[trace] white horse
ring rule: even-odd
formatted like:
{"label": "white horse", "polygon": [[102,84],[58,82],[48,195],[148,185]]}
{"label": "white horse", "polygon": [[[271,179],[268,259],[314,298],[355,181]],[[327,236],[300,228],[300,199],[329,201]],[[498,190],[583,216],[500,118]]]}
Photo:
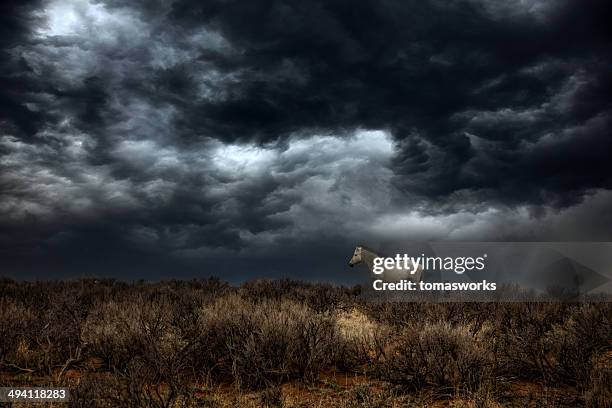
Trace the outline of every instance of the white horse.
{"label": "white horse", "polygon": [[372,277],[377,279],[381,279],[385,282],[398,282],[402,280],[408,280],[414,282],[418,282],[422,280],[423,270],[421,266],[419,266],[414,273],[410,273],[414,270],[414,265],[410,259],[408,262],[408,269],[394,267],[392,268],[386,268],[382,264],[383,272],[377,275],[374,271],[374,258],[385,258],[371,249],[361,245],[356,247],[353,255],[348,264],[352,267],[363,262],[370,272]]}

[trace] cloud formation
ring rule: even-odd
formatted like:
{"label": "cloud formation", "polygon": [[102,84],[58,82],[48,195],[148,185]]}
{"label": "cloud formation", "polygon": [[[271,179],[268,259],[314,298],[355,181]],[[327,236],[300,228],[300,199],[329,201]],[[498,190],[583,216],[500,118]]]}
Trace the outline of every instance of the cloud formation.
{"label": "cloud formation", "polygon": [[[0,245],[6,273],[42,277],[96,273],[130,278],[225,273],[240,278],[259,274],[321,277],[340,268],[354,243],[409,239],[522,239],[610,240],[611,166],[612,137],[610,5],[605,1],[508,1],[484,0],[404,2],[282,1],[133,1],[58,0],[4,2],[0,10]],[[327,260],[311,258],[314,251]]]}

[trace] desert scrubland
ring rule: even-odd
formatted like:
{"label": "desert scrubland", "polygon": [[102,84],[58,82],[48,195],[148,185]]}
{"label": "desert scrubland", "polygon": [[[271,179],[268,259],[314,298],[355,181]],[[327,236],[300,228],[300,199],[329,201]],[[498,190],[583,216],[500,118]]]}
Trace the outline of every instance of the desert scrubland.
{"label": "desert scrubland", "polygon": [[0,377],[3,386],[68,386],[71,391],[70,407],[260,407],[396,407],[405,406],[498,407],[503,406],[612,407],[612,303],[456,303],[364,302],[359,289],[289,281],[252,281],[235,288],[217,279],[130,284],[111,280],[85,280],[65,282],[17,282],[7,279],[0,281]]}

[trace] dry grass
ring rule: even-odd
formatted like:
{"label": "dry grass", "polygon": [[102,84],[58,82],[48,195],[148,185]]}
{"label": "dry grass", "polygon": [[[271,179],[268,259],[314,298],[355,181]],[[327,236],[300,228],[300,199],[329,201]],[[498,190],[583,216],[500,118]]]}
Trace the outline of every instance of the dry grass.
{"label": "dry grass", "polygon": [[0,371],[5,385],[70,386],[73,407],[192,407],[259,406],[282,407],[327,406],[332,407],[419,406],[488,407],[508,406],[561,406],[612,407],[612,305],[604,303],[578,305],[557,303],[467,304],[370,303],[360,300],[359,290],[289,281],[254,281],[235,289],[215,279],[205,281],[126,284],[112,281],[91,281],[40,283],[18,283],[8,280],[0,280]]}

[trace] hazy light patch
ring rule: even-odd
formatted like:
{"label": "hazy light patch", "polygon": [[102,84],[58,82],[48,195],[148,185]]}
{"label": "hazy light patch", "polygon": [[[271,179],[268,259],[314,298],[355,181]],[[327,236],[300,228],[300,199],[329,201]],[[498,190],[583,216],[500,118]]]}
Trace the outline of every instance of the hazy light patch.
{"label": "hazy light patch", "polygon": [[267,171],[278,154],[275,148],[271,148],[243,145],[230,144],[226,145],[220,144],[214,150],[211,156],[213,167],[224,175],[237,177],[244,174],[250,177],[252,177]]}
{"label": "hazy light patch", "polygon": [[295,157],[318,157],[322,158],[335,157],[341,157],[357,159],[364,158],[371,159],[387,159],[392,155],[394,146],[390,133],[379,130],[359,130],[349,137],[341,137],[330,135],[319,136],[319,135],[301,139],[295,138],[290,141],[289,146],[282,154],[288,159]]}
{"label": "hazy light patch", "polygon": [[157,144],[172,144],[175,131],[172,124],[174,118],[177,112],[176,108],[170,105],[166,106],[153,106],[138,98],[130,98],[127,100],[122,100],[114,99],[110,102],[115,110],[123,113],[120,117],[115,119],[116,122],[108,126],[109,133],[116,136],[120,144],[126,140],[145,141],[150,141]]}
{"label": "hazy light patch", "polygon": [[262,233],[262,239],[271,240],[275,237],[296,237],[325,235],[329,233],[342,234],[363,229],[363,225],[375,215],[388,210],[390,206],[392,170],[388,168],[395,149],[389,133],[381,131],[366,131],[358,130],[351,137],[317,136],[291,141],[288,147],[280,153],[272,172],[275,179],[282,180],[281,186],[274,192],[274,201],[289,202],[293,204],[286,210],[270,215],[270,219],[281,221],[291,226],[282,230]]}
{"label": "hazy light patch", "polygon": [[132,140],[130,141],[124,141],[118,144],[114,151],[115,156],[130,164],[149,169],[154,168],[160,170],[177,168],[182,166],[180,154],[176,149],[163,147],[154,141],[150,140]]}
{"label": "hazy light patch", "polygon": [[562,2],[557,0],[472,0],[472,2],[482,6],[487,13],[492,17],[496,19],[505,19],[532,18],[539,21],[545,21],[555,10]]}
{"label": "hazy light patch", "polygon": [[234,72],[223,72],[207,64],[202,64],[202,69],[193,72],[193,78],[197,80],[198,96],[205,100],[216,100],[214,101],[226,100],[231,94],[231,86],[238,84],[243,80],[244,73],[240,71]]}
{"label": "hazy light patch", "polygon": [[[296,237],[305,232],[318,234],[332,226],[347,231],[389,208],[390,203],[392,171],[389,166],[394,153],[394,144],[388,132],[356,130],[352,135],[315,135],[303,138],[291,138],[287,144],[224,144],[214,139],[194,144],[187,148],[167,147],[158,139],[123,140],[116,143],[111,151],[116,162],[109,166],[91,166],[85,162],[92,142],[88,136],[80,134],[57,135],[49,130],[47,136],[62,141],[54,147],[29,145],[9,136],[2,137],[0,144],[10,152],[1,159],[6,171],[4,178],[27,187],[28,194],[45,209],[49,217],[60,214],[96,214],[100,211],[111,212],[168,205],[177,189],[183,188],[178,180],[190,180],[192,190],[202,186],[202,199],[213,199],[224,203],[219,216],[239,216],[243,209],[242,194],[259,194],[260,185],[271,182],[275,189],[264,192],[258,204],[267,218],[287,224],[283,234]],[[116,179],[112,172],[117,166],[141,169],[143,177],[136,183],[128,179]],[[63,159],[61,166],[49,167],[46,161],[35,162],[33,158],[46,156]]]}
{"label": "hazy light patch", "polygon": [[560,113],[564,114],[571,111],[571,110],[577,103],[579,99],[579,92],[590,85],[591,81],[588,75],[588,73],[583,70],[579,70],[579,71],[569,76],[559,90],[557,94],[552,97],[550,103],[551,107]]}
{"label": "hazy light patch", "polygon": [[[92,50],[81,49],[76,45],[57,47],[48,46],[42,42],[31,47],[16,49],[19,54],[35,72],[41,74],[46,71],[51,71],[54,75],[52,78],[57,87],[68,88],[92,73],[98,70],[96,53]],[[51,103],[53,99],[47,99],[47,106],[59,114],[66,114],[61,110],[61,106],[55,106]]]}
{"label": "hazy light patch", "polygon": [[22,142],[20,139],[11,135],[5,135],[0,138],[0,145],[9,153],[4,153],[0,158],[0,165],[5,166],[18,166],[22,164],[26,155],[27,155],[38,150],[36,146]]}
{"label": "hazy light patch", "polygon": [[155,42],[150,48],[152,56],[151,62],[151,66],[155,68],[167,69],[176,65],[190,61],[192,58],[192,53],[190,50],[177,48],[169,44],[159,42]]}
{"label": "hazy light patch", "polygon": [[[154,43],[148,47],[151,53],[151,65],[155,68],[167,69],[174,66],[188,62],[197,65],[201,63],[194,59],[194,49],[200,49],[213,50],[217,52],[227,53],[233,51],[231,45],[220,33],[203,28],[201,28],[196,31],[185,35],[184,41],[177,44],[175,38],[170,34],[163,32],[156,37]],[[199,73],[201,70],[195,68],[193,74]],[[207,75],[209,70],[204,70],[203,75]]]}
{"label": "hazy light patch", "polygon": [[93,4],[86,0],[72,0],[70,1],[54,1],[42,12],[42,16],[46,18],[46,25],[38,29],[38,34],[45,37],[74,35],[90,28],[92,24],[100,28],[105,25],[116,23],[120,18],[111,14],[105,9],[103,4]]}
{"label": "hazy light patch", "polygon": [[512,209],[491,207],[485,208],[479,211],[460,210],[454,213],[434,215],[416,209],[405,212],[397,212],[393,214],[384,214],[373,221],[369,229],[371,234],[382,239],[413,240],[417,241],[436,240],[501,240],[511,238],[518,233],[525,234],[527,226],[533,222],[533,217],[528,208],[523,206]]}
{"label": "hazy light patch", "polygon": [[510,108],[503,108],[496,111],[466,111],[454,115],[455,118],[468,120],[470,125],[477,126],[498,126],[501,124],[525,124],[534,123],[539,120],[544,113],[544,110],[539,107],[537,108],[518,110]]}
{"label": "hazy light patch", "polygon": [[291,177],[305,172],[334,181],[339,181],[336,176],[340,176],[344,173],[348,174],[367,164],[376,164],[382,168],[388,165],[393,153],[393,143],[389,134],[381,131],[357,131],[353,136],[321,136],[317,135],[303,138],[292,138],[284,149],[278,145],[266,145],[262,146],[233,144],[223,144],[219,142],[213,142],[211,146],[210,160],[213,168],[223,176],[238,178],[252,178],[267,174],[276,177]]}
{"label": "hazy light patch", "polygon": [[92,166],[86,163],[86,147],[90,137],[80,134],[57,134],[45,131],[41,136],[57,140],[53,145],[37,145],[25,143],[11,136],[5,136],[0,139],[0,144],[7,152],[0,161],[0,171],[2,171],[3,181],[19,187],[6,193],[2,200],[9,204],[0,210],[6,218],[15,220],[24,219],[33,215],[39,216],[43,220],[49,220],[67,215],[89,216],[95,214],[97,210],[107,208],[113,211],[120,209],[133,208],[136,204],[132,192],[134,186],[128,181],[117,180],[112,177],[108,168],[104,166]]}
{"label": "hazy light patch", "polygon": [[20,222],[24,220],[28,220],[32,221],[36,217],[51,215],[52,210],[43,204],[38,202],[34,199],[28,199],[6,196],[0,202],[0,214],[3,220],[11,222]]}
{"label": "hazy light patch", "polygon": [[46,23],[35,31],[39,38],[55,37],[78,37],[83,44],[91,42],[104,43],[114,43],[123,38],[123,46],[127,45],[125,41],[133,42],[138,38],[142,39],[146,38],[148,31],[147,25],[123,9],[110,11],[101,3],[95,3],[85,0],[77,0],[63,1],[52,1],[43,11],[38,13],[38,17],[44,18]]}
{"label": "hazy light patch", "polygon": [[440,217],[431,216],[420,213],[416,211],[410,211],[409,213],[403,214],[388,214],[382,215],[373,221],[369,229],[373,235],[380,237],[409,238],[413,239],[417,238],[427,240],[443,237],[449,233],[447,226],[445,224],[445,220]]}
{"label": "hazy light patch", "polygon": [[206,28],[202,28],[192,33],[188,37],[188,42],[201,48],[202,47],[213,50],[218,51],[222,51],[226,52],[235,51],[230,43],[218,32],[210,30]]}
{"label": "hazy light patch", "polygon": [[47,20],[46,26],[42,27],[37,30],[39,35],[44,36],[62,36],[72,34],[82,28],[83,22],[82,16],[78,8],[89,5],[87,1],[77,0],[74,1],[59,1],[51,2],[47,8],[45,8],[42,14]]}

